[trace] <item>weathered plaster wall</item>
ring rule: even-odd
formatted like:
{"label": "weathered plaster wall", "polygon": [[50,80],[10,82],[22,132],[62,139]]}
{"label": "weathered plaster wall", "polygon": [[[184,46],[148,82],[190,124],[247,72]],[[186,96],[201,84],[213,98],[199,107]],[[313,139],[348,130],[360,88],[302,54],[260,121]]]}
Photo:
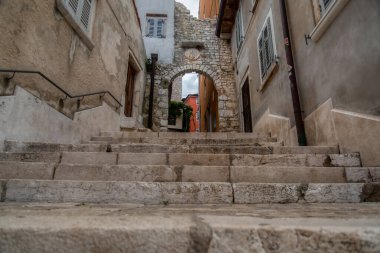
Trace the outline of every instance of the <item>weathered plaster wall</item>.
{"label": "weathered plaster wall", "polygon": [[[244,41],[239,52],[237,48],[235,32],[233,29],[233,34],[231,42],[235,66],[236,85],[240,100],[242,100],[241,89],[246,79],[249,78],[250,87],[251,109],[253,125],[257,124],[260,119],[269,108],[271,114],[282,116],[290,119],[291,126],[294,122],[291,96],[288,75],[288,68],[286,62],[286,56],[283,44],[282,30],[279,1],[275,0],[267,0],[265,1],[258,1],[258,5],[254,14],[248,11],[242,11],[243,21]],[[265,86],[263,90],[260,90],[261,83],[259,59],[257,47],[257,39],[267,17],[269,12],[272,12],[273,16],[275,39],[275,46],[277,51],[278,61],[278,69],[274,73],[269,83]],[[243,10],[247,10],[252,9],[252,1],[244,1]]]}
{"label": "weathered plaster wall", "polygon": [[287,1],[288,5],[293,43],[295,50],[294,54],[302,102],[306,116],[312,112],[331,97],[334,107],[354,112],[380,116],[380,87],[379,83],[380,75],[379,69],[380,65],[380,35],[379,31],[380,15],[380,2],[376,0],[360,1],[350,0],[323,35],[318,42],[310,41],[309,45],[305,44],[304,35],[311,33],[315,26],[311,1]]}
{"label": "weathered plaster wall", "polygon": [[104,103],[100,106],[95,108],[76,113],[74,119],[70,119],[53,108],[43,101],[34,96],[21,87],[16,87],[15,96],[6,96],[0,97],[0,150],[3,149],[4,140],[10,140],[39,142],[56,143],[73,144],[88,140],[92,136],[99,135],[101,131],[118,131],[120,128],[119,115]]}
{"label": "weathered plaster wall", "polygon": [[[91,38],[95,46],[91,51],[56,7],[56,1],[19,0],[21,1],[0,1],[0,30],[1,34],[0,41],[0,65],[4,68],[29,69],[40,71],[46,75],[70,93],[74,95],[102,91],[110,91],[119,101],[123,101],[127,76],[128,65],[131,61],[130,58],[133,54],[140,68],[140,76],[135,85],[135,101],[133,111],[135,120],[142,120],[142,101],[145,84],[145,50],[136,12],[132,0],[97,0]],[[60,97],[64,97],[60,92],[50,87],[48,83],[27,75],[17,75],[25,77],[17,80],[18,84],[56,108]],[[109,124],[120,124],[120,120],[112,116],[114,112],[109,111],[110,115],[106,116],[104,112],[102,117],[95,117],[99,125],[108,120],[115,120]],[[34,122],[37,130],[41,122]],[[65,101],[64,107],[73,105]],[[49,121],[42,123],[48,125]],[[98,101],[91,106],[96,106]]]}
{"label": "weathered plaster wall", "polygon": [[[339,145],[342,151],[347,152],[357,151],[361,153],[364,165],[379,165],[380,161],[376,153],[378,149],[379,124],[378,117],[380,113],[380,87],[379,82],[380,50],[378,26],[380,22],[380,2],[376,0],[362,1],[350,0],[317,42],[311,40],[306,46],[305,39],[305,34],[310,34],[316,25],[314,18],[312,1],[294,1],[288,0],[287,4],[300,97],[305,120],[305,128],[309,145]],[[232,38],[232,47],[236,68],[235,74],[239,98],[242,85],[247,77],[250,82],[251,102],[254,130],[258,132],[267,131],[275,132],[278,137],[286,143],[296,145],[294,141],[294,120],[286,60],[284,49],[281,16],[279,5],[279,1],[259,1],[255,14],[243,12],[243,29],[246,33],[244,42],[239,52],[237,50],[235,37]],[[258,90],[261,84],[257,46],[257,40],[264,21],[271,9],[273,15],[274,35],[278,61],[278,68],[262,91]],[[282,123],[272,119],[266,112],[268,109],[273,114],[290,120],[290,125],[284,128]],[[287,130],[289,138],[286,137]]]}
{"label": "weathered plaster wall", "polygon": [[[218,38],[215,34],[216,24],[216,20],[199,20],[191,16],[189,11],[181,3],[176,3],[175,8],[175,47],[174,64],[160,64],[157,70],[156,82],[157,90],[155,93],[154,120],[155,128],[163,130],[167,127],[167,111],[168,107],[167,90],[168,85],[177,77],[186,73],[195,72],[206,75],[211,78],[214,82],[219,98],[218,111],[219,109],[219,130],[225,132],[239,130],[238,112],[236,90],[233,84],[234,80],[231,50],[229,42]],[[196,46],[190,48],[192,53],[190,54],[189,48],[184,48],[182,43],[187,41],[203,43],[203,48],[196,48]]]}
{"label": "weathered plaster wall", "polygon": [[[158,62],[165,64],[172,64],[174,55],[174,0],[161,0],[157,1],[147,0],[137,0],[136,3],[139,12],[140,20],[142,28],[142,33],[144,36],[144,41],[146,49],[147,58],[151,58],[151,54],[158,54]],[[147,27],[146,13],[153,14],[167,14],[166,27],[166,38],[153,38],[145,36],[148,32]]]}

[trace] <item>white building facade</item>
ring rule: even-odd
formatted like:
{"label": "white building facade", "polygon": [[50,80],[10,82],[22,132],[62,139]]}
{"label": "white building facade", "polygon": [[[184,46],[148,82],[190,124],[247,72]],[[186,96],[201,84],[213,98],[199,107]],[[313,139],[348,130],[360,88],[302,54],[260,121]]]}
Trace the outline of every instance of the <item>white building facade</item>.
{"label": "white building facade", "polygon": [[136,3],[139,14],[147,57],[151,59],[151,54],[158,54],[158,62],[164,64],[172,64],[174,56],[174,36],[175,32],[174,27],[174,8],[175,0],[161,0],[157,1],[147,0],[138,0]]}

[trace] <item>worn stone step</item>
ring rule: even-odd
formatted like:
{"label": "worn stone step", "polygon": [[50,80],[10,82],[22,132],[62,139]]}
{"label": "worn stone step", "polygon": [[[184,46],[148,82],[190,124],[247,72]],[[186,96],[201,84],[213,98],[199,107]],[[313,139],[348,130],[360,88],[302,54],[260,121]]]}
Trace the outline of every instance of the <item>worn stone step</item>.
{"label": "worn stone step", "polygon": [[347,203],[372,202],[380,202],[380,183],[315,183],[303,184],[277,183],[233,183],[234,199],[234,203],[241,204],[274,203]]}
{"label": "worn stone step", "polygon": [[118,154],[113,152],[63,152],[62,155],[61,163],[66,164],[86,164],[105,165],[115,165],[117,164],[117,160]]}
{"label": "worn stone step", "polygon": [[273,149],[273,154],[339,154],[340,152],[338,146],[308,146],[304,147],[298,146],[274,146]]}
{"label": "worn stone step", "polygon": [[380,252],[380,223],[379,204],[324,204],[302,205],[297,204],[279,205],[188,205],[150,206],[126,204],[110,205],[82,204],[24,203],[20,204],[2,203],[0,207],[0,252],[7,253],[24,252],[37,253],[64,253],[105,252],[109,253],[134,252],[161,252],[165,253],[200,252],[218,253],[239,252],[279,252],[283,253],[302,252],[354,252],[369,253]]}
{"label": "worn stone step", "polygon": [[130,181],[153,182],[229,182],[230,178],[229,166],[178,166],[156,165],[116,165],[112,166],[106,165],[84,165],[62,164],[57,167],[54,176],[54,180],[70,180],[93,181]]}
{"label": "worn stone step", "polygon": [[5,141],[4,152],[58,152],[62,151],[81,152],[118,152],[141,153],[190,153],[213,154],[335,154],[339,153],[338,147],[326,147],[320,146],[314,147],[310,146],[306,147],[288,147],[271,145],[267,146],[242,146],[220,145],[171,145],[149,144],[114,144],[110,145],[106,144],[57,144],[47,143],[29,142]]}
{"label": "worn stone step", "polygon": [[58,163],[60,160],[60,153],[58,152],[41,152],[29,153],[23,152],[19,153],[7,152],[0,152],[0,161],[12,161],[29,162],[33,162],[54,163]]}
{"label": "worn stone step", "polygon": [[189,133],[167,132],[147,132],[143,133],[135,132],[101,132],[100,136],[106,137],[123,138],[158,138],[156,137],[163,138],[176,139],[180,138],[191,139],[237,139],[258,138],[270,138],[271,136],[264,134],[242,133]]}
{"label": "worn stone step", "polygon": [[0,179],[34,179],[49,180],[53,178],[54,171],[55,167],[55,163],[49,163],[27,162],[14,162],[0,161]]}
{"label": "worn stone step", "polygon": [[56,180],[70,180],[93,181],[130,181],[153,182],[177,182],[177,175],[173,167],[162,165],[116,165],[112,166],[108,165],[84,165],[62,164],[57,167],[54,178]]}
{"label": "worn stone step", "polygon": [[345,168],[341,167],[309,167],[269,166],[230,166],[230,180],[234,183],[248,182],[257,183],[346,183]]}
{"label": "worn stone step", "polygon": [[278,154],[266,155],[244,154],[236,154],[230,155],[230,165],[235,166],[261,166],[265,165],[272,166],[294,166],[317,167],[357,167],[361,166],[361,161],[359,153],[353,153],[351,154]]}
{"label": "worn stone step", "polygon": [[108,137],[98,136],[96,137],[92,137],[91,140],[92,142],[99,143],[103,142],[111,144],[117,144],[140,143],[170,145],[260,145],[282,145],[282,143],[277,143],[275,138],[255,138],[233,139],[201,139],[179,138],[174,139],[170,138],[138,138],[134,137],[130,138],[121,137],[123,138]]}
{"label": "worn stone step", "polygon": [[42,162],[49,163],[58,163],[62,156],[62,163],[81,164],[113,165],[118,164],[141,165],[191,165],[214,166],[261,166],[265,165],[272,166],[293,166],[316,167],[358,167],[361,165],[359,153],[347,154],[277,154],[265,155],[243,154],[207,154],[185,153],[117,153],[113,152],[109,153],[105,152],[62,152],[48,153],[44,152],[32,153],[0,153],[0,161]]}
{"label": "worn stone step", "polygon": [[141,144],[112,144],[111,148],[113,152],[128,153],[187,153],[210,154],[259,154],[263,155],[276,154],[338,154],[339,152],[338,147],[325,147],[321,146],[315,147],[293,147],[271,146],[241,146],[219,145],[167,145],[151,144],[147,145]]}
{"label": "worn stone step", "polygon": [[10,180],[2,182],[1,193],[4,202],[48,202],[109,203],[119,203],[156,204],[215,204],[232,203],[233,199],[232,194],[232,186],[228,183],[184,183],[172,182],[168,183],[146,182],[98,181],[69,181],[65,180],[61,181],[45,180]]}
{"label": "worn stone step", "polygon": [[245,154],[249,153],[260,154],[270,154],[274,151],[272,147],[258,146],[240,146],[218,145],[174,145],[146,144],[112,144],[111,148],[113,152],[128,153],[187,153],[210,154]]}
{"label": "worn stone step", "polygon": [[4,152],[22,152],[27,153],[34,152],[32,153],[43,152],[60,152],[64,151],[79,152],[103,152],[107,151],[109,145],[105,144],[60,144],[50,143],[30,142],[8,141],[4,141]]}
{"label": "worn stone step", "polygon": [[315,183],[303,184],[281,183],[240,183],[192,182],[136,182],[114,181],[80,181],[58,180],[7,180],[2,182],[1,194],[3,202],[45,202],[114,203],[162,204],[219,204],[226,203],[247,204],[270,203],[348,203],[371,202],[380,202],[380,183]]}

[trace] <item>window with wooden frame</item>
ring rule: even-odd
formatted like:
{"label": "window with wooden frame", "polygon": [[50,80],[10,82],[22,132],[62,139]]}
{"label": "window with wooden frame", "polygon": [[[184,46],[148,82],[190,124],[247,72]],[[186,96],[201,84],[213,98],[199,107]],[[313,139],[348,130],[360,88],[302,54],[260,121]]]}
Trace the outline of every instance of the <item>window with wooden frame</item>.
{"label": "window with wooden frame", "polygon": [[334,1],[332,0],[319,0],[320,8],[320,10],[323,16],[324,12],[325,14],[328,8],[331,4]]}
{"label": "window with wooden frame", "polygon": [[146,35],[147,37],[158,38],[166,38],[166,31],[167,15],[165,14],[147,14],[146,17],[147,22],[146,25]]}
{"label": "window with wooden frame", "polygon": [[241,8],[241,4],[236,14],[235,24],[235,28],[236,44],[237,50],[240,51],[240,49],[243,43],[244,38],[243,31],[242,15]]}
{"label": "window with wooden frame", "polygon": [[314,16],[314,20],[316,25],[314,29],[310,34],[311,39],[316,42],[321,38],[324,33],[333,22],[343,9],[350,0],[310,0],[312,1]]}
{"label": "window with wooden frame", "polygon": [[276,50],[274,36],[272,17],[271,10],[268,16],[265,21],[257,41],[258,52],[260,67],[260,74],[262,82],[269,77],[273,69],[273,66],[276,62]]}
{"label": "window with wooden frame", "polygon": [[84,41],[87,46],[88,46],[91,50],[94,46],[91,40],[92,28],[93,19],[95,14],[96,0],[57,0],[57,6],[58,8],[69,23],[80,36]]}

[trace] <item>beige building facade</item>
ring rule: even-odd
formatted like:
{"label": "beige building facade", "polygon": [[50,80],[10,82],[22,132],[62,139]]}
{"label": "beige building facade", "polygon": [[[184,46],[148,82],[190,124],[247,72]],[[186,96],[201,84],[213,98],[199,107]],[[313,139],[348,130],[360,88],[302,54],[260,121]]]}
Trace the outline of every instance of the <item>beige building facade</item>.
{"label": "beige building facade", "polygon": [[[360,152],[363,160],[363,164],[369,166],[380,165],[380,158],[377,154],[380,144],[379,138],[380,134],[380,84],[378,86],[380,61],[379,27],[380,19],[380,3],[376,0],[363,1],[341,0],[321,1],[317,0],[295,1],[287,0],[286,6],[296,74],[298,82],[298,89],[308,145],[339,145],[342,152]],[[269,133],[287,144],[298,145],[292,101],[287,60],[284,42],[283,25],[279,0],[241,0],[238,5],[231,3],[236,1],[221,1],[222,9],[224,6],[224,17],[219,16],[219,37],[231,40],[235,68],[236,86],[240,103],[240,120],[241,130],[244,131],[244,122],[251,122],[253,132]],[[243,90],[245,83],[249,86],[248,102],[250,111],[244,115],[243,94],[248,99]],[[231,18],[235,21],[232,27],[228,22]]]}
{"label": "beige building facade", "polygon": [[[64,143],[72,143],[79,142],[102,131],[119,131],[121,127],[132,127],[142,125],[142,107],[145,79],[145,50],[138,17],[133,0],[119,1],[121,0],[96,1],[82,0],[75,3],[66,0],[46,1],[22,1],[1,1],[0,6],[0,29],[1,33],[0,44],[1,88],[0,93],[0,140],[44,141]],[[14,76],[13,70],[20,70]]]}

